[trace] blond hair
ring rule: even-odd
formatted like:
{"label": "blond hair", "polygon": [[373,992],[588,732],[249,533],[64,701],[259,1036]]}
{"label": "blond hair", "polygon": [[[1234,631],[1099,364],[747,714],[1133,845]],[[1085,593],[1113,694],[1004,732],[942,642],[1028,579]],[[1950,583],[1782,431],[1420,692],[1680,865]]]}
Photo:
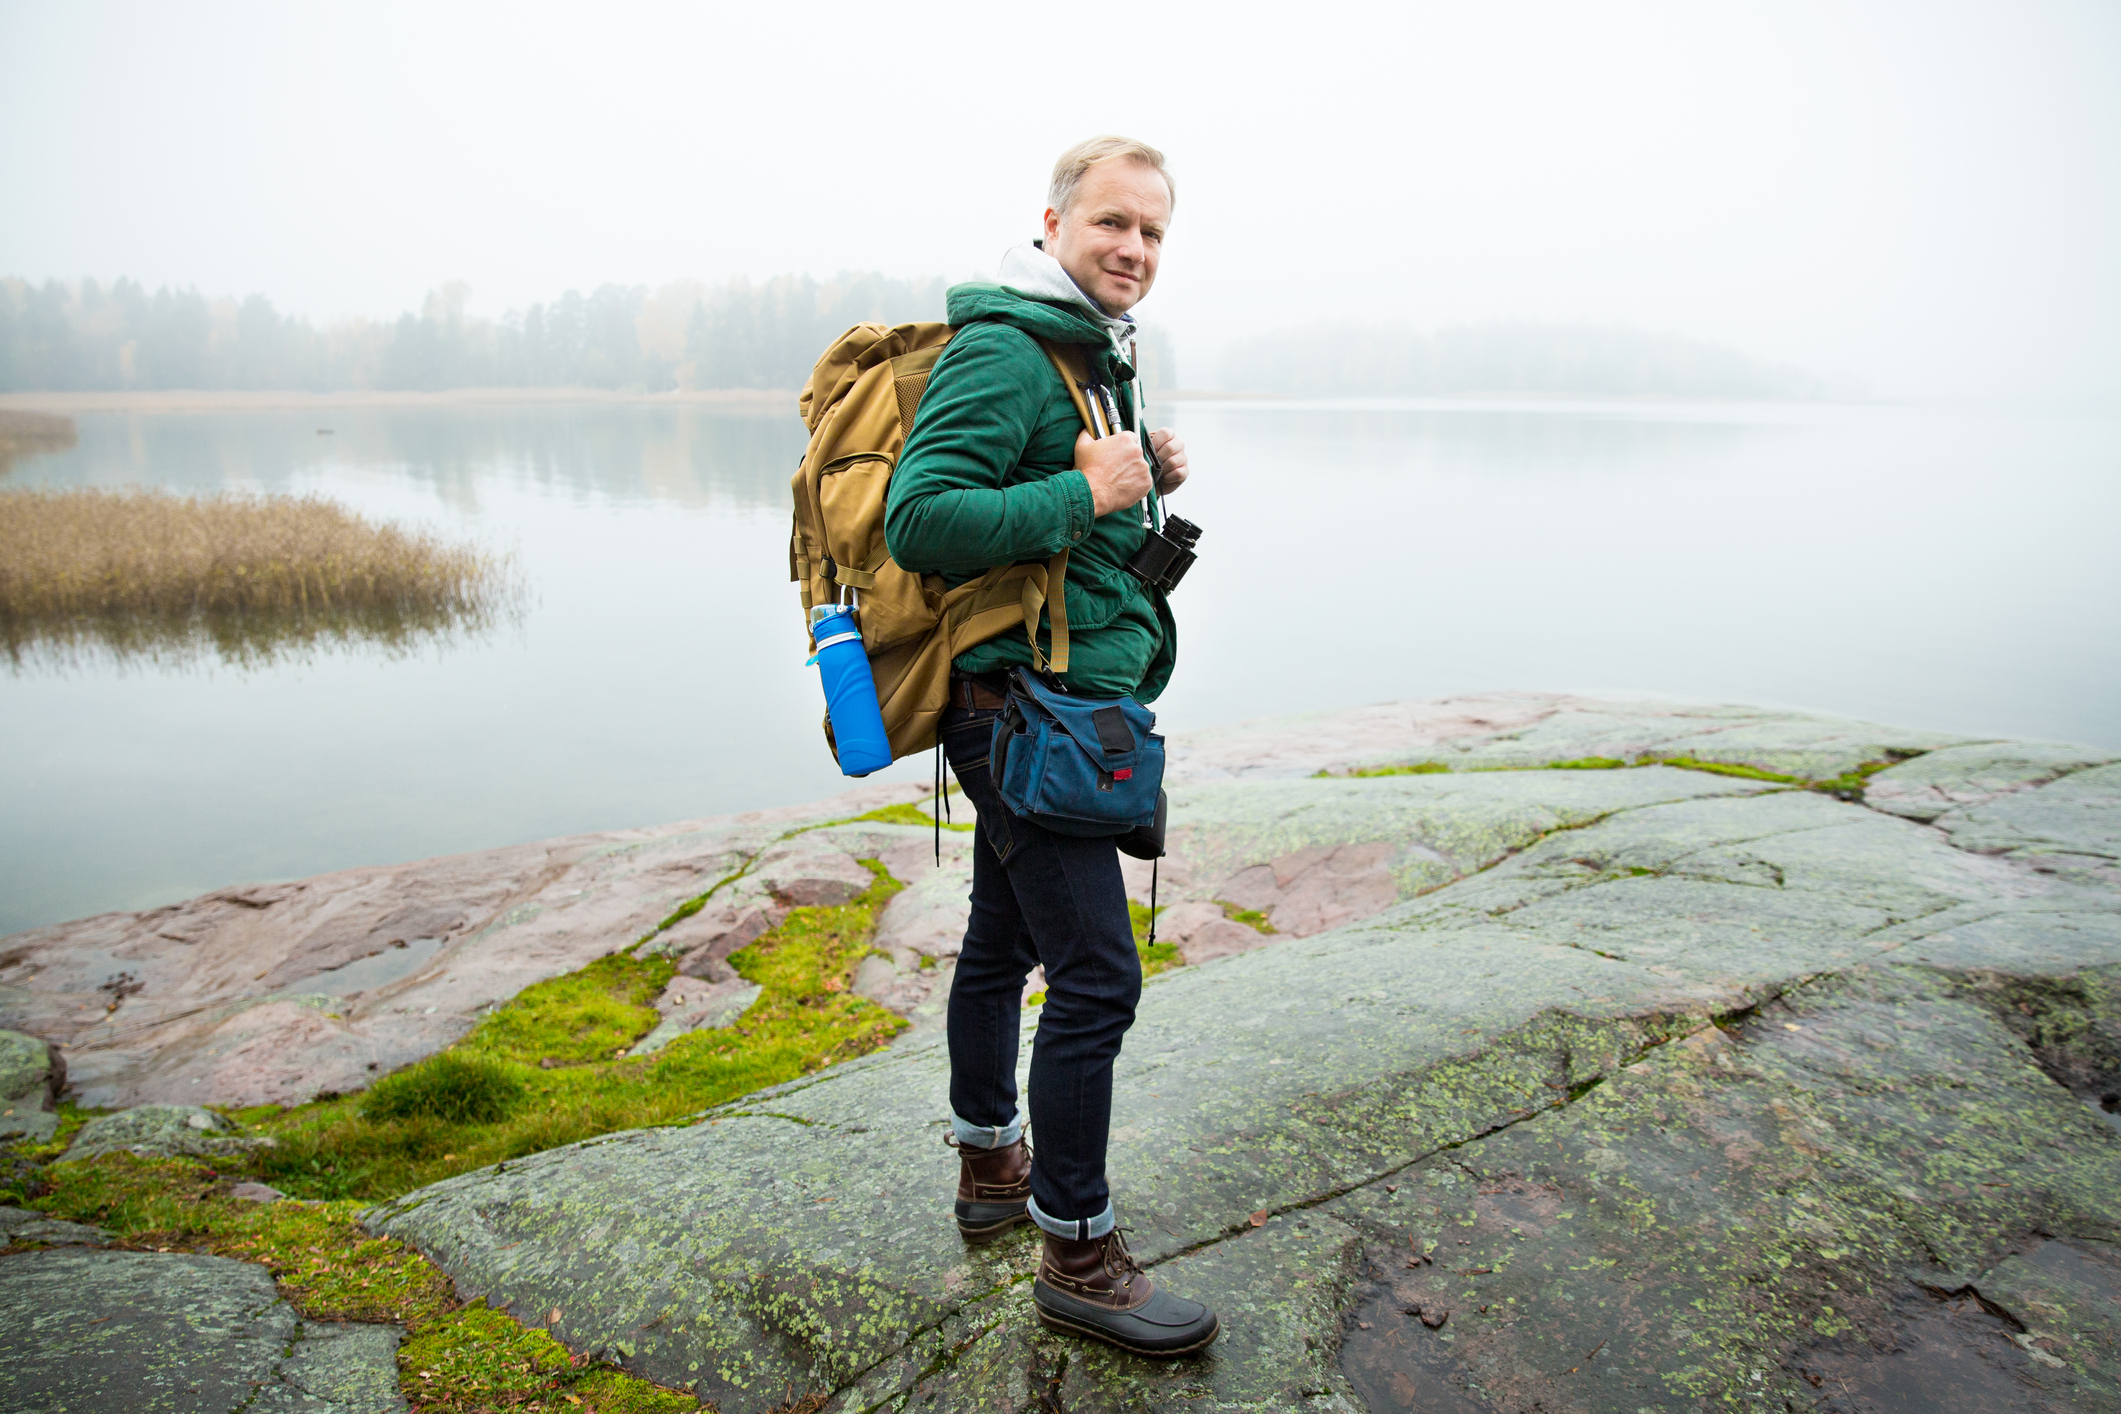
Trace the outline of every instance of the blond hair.
{"label": "blond hair", "polygon": [[1065,215],[1076,196],[1084,176],[1091,167],[1106,160],[1123,157],[1153,169],[1165,182],[1171,203],[1175,209],[1175,183],[1165,164],[1165,156],[1158,150],[1137,140],[1108,134],[1080,142],[1063,153],[1054,166],[1049,188],[1048,204],[1057,214]]}

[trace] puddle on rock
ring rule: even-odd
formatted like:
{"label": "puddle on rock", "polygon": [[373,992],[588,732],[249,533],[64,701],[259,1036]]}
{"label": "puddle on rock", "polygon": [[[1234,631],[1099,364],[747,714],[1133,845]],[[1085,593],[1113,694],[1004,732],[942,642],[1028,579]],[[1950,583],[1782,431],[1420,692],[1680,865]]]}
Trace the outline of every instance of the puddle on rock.
{"label": "puddle on rock", "polygon": [[411,975],[429,962],[440,951],[444,940],[439,937],[414,938],[401,945],[388,946],[375,953],[303,980],[299,985],[305,991],[345,998],[390,984]]}
{"label": "puddle on rock", "polygon": [[1401,1411],[1418,1411],[1422,1414],[1494,1414],[1494,1405],[1463,1387],[1463,1372],[1453,1353],[1449,1330],[1431,1330],[1401,1308],[1401,1303],[1389,1286],[1374,1287],[1356,1308],[1340,1352],[1340,1369],[1372,1414],[1397,1414]]}
{"label": "puddle on rock", "polygon": [[[2078,1407],[2066,1395],[2040,1389],[2031,1358],[2010,1341],[2018,1324],[1993,1313],[1969,1290],[1946,1297],[1926,1297],[1922,1305],[1910,1308],[1890,1347],[1832,1344],[1804,1353],[1791,1365],[1821,1396],[1812,1414],[2060,1414]],[[2067,1378],[2039,1384],[2067,1384]]]}

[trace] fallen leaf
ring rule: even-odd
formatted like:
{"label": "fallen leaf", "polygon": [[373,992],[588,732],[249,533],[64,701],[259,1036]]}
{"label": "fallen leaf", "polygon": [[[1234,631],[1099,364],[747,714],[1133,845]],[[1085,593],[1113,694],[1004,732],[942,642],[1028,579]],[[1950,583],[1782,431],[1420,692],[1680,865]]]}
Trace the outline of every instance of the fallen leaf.
{"label": "fallen leaf", "polygon": [[1447,1309],[1431,1312],[1425,1309],[1419,1313],[1419,1318],[1426,1327],[1433,1329],[1441,1328],[1447,1321],[1450,1313]]}
{"label": "fallen leaf", "polygon": [[829,993],[837,993],[844,990],[846,985],[844,979],[835,977],[824,980],[823,990]]}
{"label": "fallen leaf", "polygon": [[1359,1329],[1364,1330],[1368,1330],[1372,1328],[1370,1322],[1358,1320],[1357,1324]]}
{"label": "fallen leaf", "polygon": [[1269,1218],[1269,1212],[1265,1210],[1259,1210],[1251,1214],[1249,1220],[1250,1225],[1255,1228],[1263,1226]]}
{"label": "fallen leaf", "polygon": [[561,1318],[561,1310],[556,1306],[550,1310],[546,1323],[549,1325],[558,1323]]}
{"label": "fallen leaf", "polygon": [[1801,1031],[1803,1027],[1794,1023],[1783,1023],[1784,1029],[1791,1031]]}

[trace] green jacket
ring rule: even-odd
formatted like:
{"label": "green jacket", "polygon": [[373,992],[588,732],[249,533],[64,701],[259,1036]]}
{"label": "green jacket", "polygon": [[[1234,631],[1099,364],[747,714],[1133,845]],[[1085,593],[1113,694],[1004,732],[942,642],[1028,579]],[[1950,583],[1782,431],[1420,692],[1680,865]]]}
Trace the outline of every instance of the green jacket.
{"label": "green jacket", "polygon": [[[953,587],[995,567],[1071,552],[1065,583],[1071,660],[1064,682],[1082,695],[1153,701],[1167,685],[1175,661],[1176,629],[1163,595],[1149,590],[1122,568],[1146,536],[1139,505],[1095,519],[1089,482],[1074,466],[1074,446],[1083,425],[1067,389],[1037,340],[1079,345],[1103,379],[1112,382],[1115,361],[1107,334],[1085,313],[989,284],[964,284],[949,290],[945,317],[958,330],[931,372],[915,420],[889,486],[885,526],[888,551],[905,570],[939,574]],[[1030,646],[1019,630],[978,645],[954,660],[961,671],[985,673],[1033,663]],[[1042,619],[1041,649],[1051,645]]]}

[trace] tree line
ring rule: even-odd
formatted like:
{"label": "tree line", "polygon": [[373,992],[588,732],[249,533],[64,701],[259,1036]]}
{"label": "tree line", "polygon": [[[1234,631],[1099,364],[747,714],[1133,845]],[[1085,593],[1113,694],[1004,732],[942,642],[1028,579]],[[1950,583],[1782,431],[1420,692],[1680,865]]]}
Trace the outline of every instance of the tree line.
{"label": "tree line", "polygon": [[420,311],[384,321],[353,320],[318,328],[299,316],[280,313],[264,295],[214,300],[191,288],[149,290],[134,280],[33,283],[0,278],[0,391],[166,389],[424,389],[567,386],[644,390],[800,387],[829,340],[857,322],[939,319],[944,282],[856,273],[832,277],[784,276],[758,283],[740,280],[715,287],[685,281],[657,288],[608,284],[485,320],[468,314],[469,287],[454,282],[428,295]]}

